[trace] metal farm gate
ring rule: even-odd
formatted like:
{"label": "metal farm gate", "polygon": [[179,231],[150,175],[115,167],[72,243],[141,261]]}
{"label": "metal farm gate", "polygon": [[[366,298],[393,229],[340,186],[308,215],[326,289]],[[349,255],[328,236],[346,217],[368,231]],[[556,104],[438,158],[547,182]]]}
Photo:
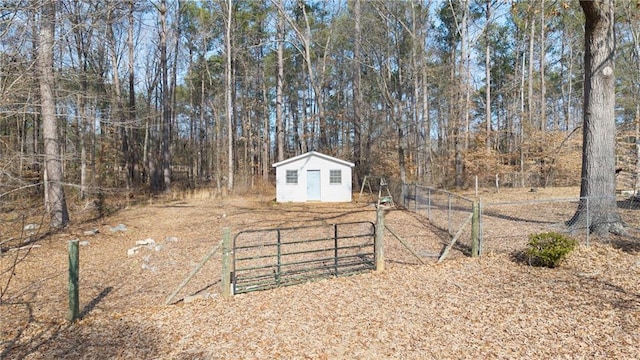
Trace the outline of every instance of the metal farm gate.
{"label": "metal farm gate", "polygon": [[287,228],[279,228],[242,231],[233,238],[233,254],[234,254],[232,279],[233,293],[237,294],[303,283],[315,279],[351,275],[375,269],[374,255],[375,225],[371,222],[351,222],[337,224]]}

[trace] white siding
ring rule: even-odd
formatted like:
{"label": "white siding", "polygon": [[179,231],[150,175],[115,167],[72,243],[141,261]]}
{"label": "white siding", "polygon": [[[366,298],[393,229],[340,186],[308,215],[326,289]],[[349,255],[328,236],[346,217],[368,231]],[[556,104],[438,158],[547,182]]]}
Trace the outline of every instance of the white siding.
{"label": "white siding", "polygon": [[[311,152],[276,164],[276,191],[277,195],[276,200],[279,202],[307,202],[307,170],[320,170],[321,185],[320,193],[322,202],[350,202],[352,193],[352,164],[339,159],[332,158],[322,154]],[[287,170],[298,170],[298,184],[286,184],[286,174]],[[330,170],[341,170],[342,180],[341,184],[330,184]]]}

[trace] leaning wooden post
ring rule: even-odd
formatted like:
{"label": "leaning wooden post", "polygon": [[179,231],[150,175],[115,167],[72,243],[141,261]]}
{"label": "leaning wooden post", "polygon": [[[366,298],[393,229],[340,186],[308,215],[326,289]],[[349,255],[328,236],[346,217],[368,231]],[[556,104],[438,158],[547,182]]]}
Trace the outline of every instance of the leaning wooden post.
{"label": "leaning wooden post", "polygon": [[473,258],[479,255],[479,216],[479,205],[478,201],[473,201],[473,205],[472,207],[473,211],[472,220],[472,231],[471,235],[472,239],[472,245],[471,254]]}
{"label": "leaning wooden post", "polygon": [[384,271],[384,228],[385,230],[384,221],[384,209],[378,206],[377,212],[374,247],[375,255],[374,253],[375,261],[375,270],[380,272]]}
{"label": "leaning wooden post", "polygon": [[223,257],[222,262],[222,297],[229,297],[233,295],[231,290],[232,264],[232,259],[233,255],[231,243],[231,230],[229,227],[225,227],[223,231],[222,252]]}
{"label": "leaning wooden post", "polygon": [[69,241],[68,248],[68,260],[69,258],[68,272],[69,276],[68,281],[68,285],[69,307],[67,320],[72,323],[80,317],[79,304],[79,242],[78,239]]}
{"label": "leaning wooden post", "polygon": [[182,290],[189,282],[202,268],[206,263],[214,254],[219,249],[222,244],[221,240],[216,247],[212,248],[212,249],[193,270],[183,281],[165,300],[165,305],[169,305],[181,289]]}

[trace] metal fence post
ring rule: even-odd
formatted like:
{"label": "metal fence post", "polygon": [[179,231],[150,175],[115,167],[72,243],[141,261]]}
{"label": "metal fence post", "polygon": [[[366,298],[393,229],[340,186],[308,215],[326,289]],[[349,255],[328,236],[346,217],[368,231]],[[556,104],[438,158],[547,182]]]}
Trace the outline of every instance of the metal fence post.
{"label": "metal fence post", "polygon": [[282,248],[281,233],[279,229],[277,231],[277,267],[275,277],[276,283],[279,287],[280,284],[281,276],[282,252]]}
{"label": "metal fence post", "polygon": [[586,211],[587,215],[586,220],[586,246],[588,247],[590,244],[590,214],[589,201],[589,197],[586,197]]}
{"label": "metal fence post", "polygon": [[417,213],[418,209],[418,185],[416,184],[414,184],[414,212]]}
{"label": "metal fence post", "polygon": [[375,260],[375,269],[380,272],[384,271],[384,227],[384,210],[381,208],[377,208],[377,218],[376,222],[374,250],[375,252],[374,256]]}
{"label": "metal fence post", "polygon": [[68,313],[68,321],[73,322],[80,317],[79,304],[79,242],[77,239],[69,241],[68,246],[68,258],[69,262],[68,269],[68,273],[69,277],[68,282],[69,308]]}
{"label": "metal fence post", "polygon": [[334,263],[335,275],[337,278],[338,274],[338,229],[338,225],[334,223]]}

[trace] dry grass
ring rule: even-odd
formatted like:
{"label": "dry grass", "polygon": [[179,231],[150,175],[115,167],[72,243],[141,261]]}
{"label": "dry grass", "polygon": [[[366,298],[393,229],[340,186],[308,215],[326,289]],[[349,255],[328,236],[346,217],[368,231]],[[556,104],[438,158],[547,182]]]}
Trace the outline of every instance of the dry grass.
{"label": "dry grass", "polygon": [[[386,233],[386,271],[321,281],[223,299],[219,295],[221,267],[219,257],[209,262],[177,297],[189,300],[162,306],[165,299],[221,237],[223,227],[231,227],[234,233],[246,229],[356,221],[375,221],[375,209],[368,204],[276,204],[267,192],[257,197],[199,198],[198,194],[165,203],[132,206],[104,219],[75,226],[41,241],[18,266],[0,305],[0,334],[2,358],[50,359],[54,358],[87,359],[127,358],[161,359],[343,359],[400,358],[407,359],[480,358],[640,358],[640,259],[637,246],[617,247],[612,243],[580,248],[558,269],[533,268],[516,262],[506,253],[471,259],[456,251],[441,265],[434,262],[448,237],[414,214],[395,210],[387,213],[386,224],[428,262],[424,266],[391,235]],[[81,304],[83,318],[73,326],[65,325],[67,240],[76,238],[90,242],[80,250]],[[136,240],[152,238],[163,248],[143,248],[133,256],[126,256]],[[0,257],[2,268],[26,250],[7,252]],[[111,232],[109,228],[123,222],[129,229],[125,232]],[[93,228],[101,230],[96,236],[83,236],[83,231]],[[521,192],[512,196],[546,196],[542,189],[536,195]],[[0,277],[1,286],[6,285],[7,273]]]}

